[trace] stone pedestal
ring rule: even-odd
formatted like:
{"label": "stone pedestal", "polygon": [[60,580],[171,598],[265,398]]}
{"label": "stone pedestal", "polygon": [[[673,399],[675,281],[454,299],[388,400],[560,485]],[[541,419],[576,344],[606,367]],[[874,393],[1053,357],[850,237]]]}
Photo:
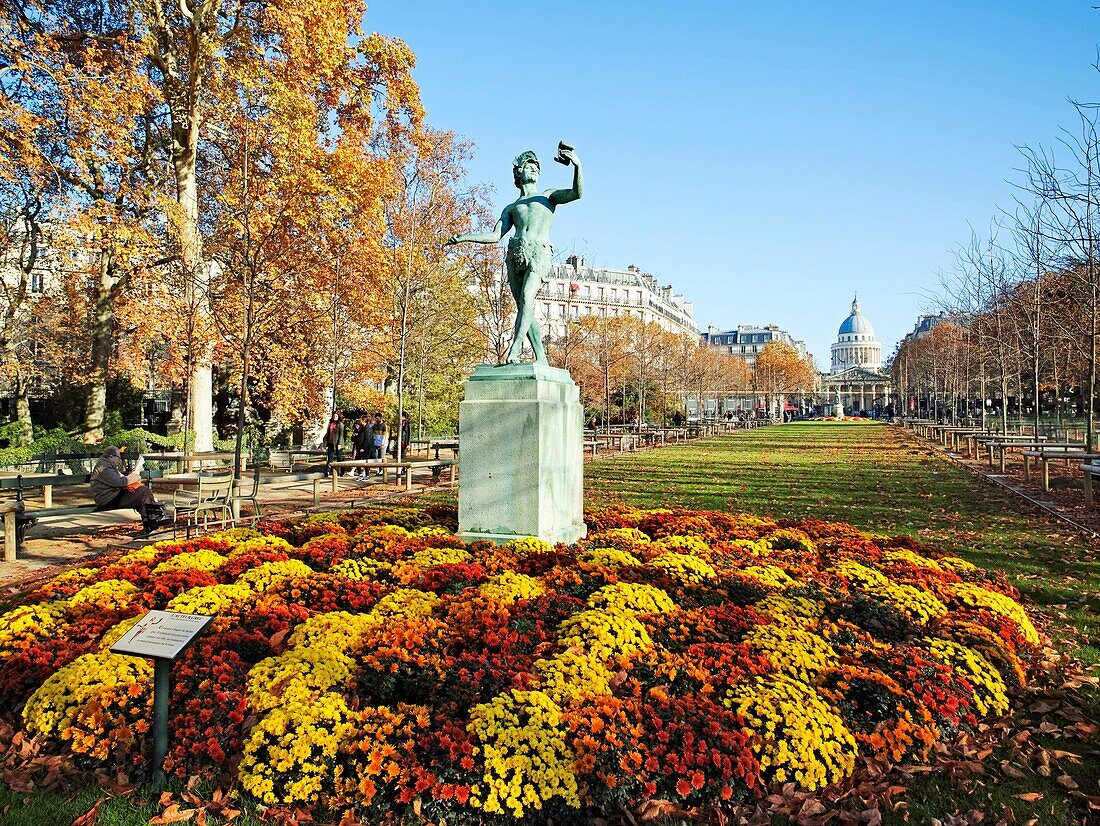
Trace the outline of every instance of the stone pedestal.
{"label": "stone pedestal", "polygon": [[520,536],[536,536],[552,543],[571,543],[587,534],[583,519],[583,413],[577,388],[568,371],[537,364],[479,366],[465,384],[465,398],[459,410],[459,536],[468,542],[483,539],[503,543]]}
{"label": "stone pedestal", "polygon": [[842,404],[838,403],[834,406],[834,412],[833,414],[836,419],[840,420],[844,419],[844,408]]}

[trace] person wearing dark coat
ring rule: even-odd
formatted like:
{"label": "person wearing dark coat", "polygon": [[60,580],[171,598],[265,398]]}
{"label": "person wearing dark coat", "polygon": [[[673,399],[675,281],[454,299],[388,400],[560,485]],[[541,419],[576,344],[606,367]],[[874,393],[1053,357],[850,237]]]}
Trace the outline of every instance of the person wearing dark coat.
{"label": "person wearing dark coat", "polygon": [[[360,460],[368,460],[372,458],[373,448],[373,435],[370,423],[367,416],[363,414],[360,418],[352,438],[354,454],[353,458]],[[366,478],[367,474],[365,468],[354,468],[350,475],[357,478]]]}
{"label": "person wearing dark coat", "polygon": [[163,523],[163,511],[149,487],[142,483],[139,470],[126,475],[121,472],[122,461],[120,449],[113,445],[107,447],[93,469],[90,478],[91,495],[98,511],[132,508],[137,510],[141,516],[146,535]]}
{"label": "person wearing dark coat", "polygon": [[344,425],[341,414],[337,412],[333,412],[331,419],[326,428],[323,440],[323,445],[327,450],[326,474],[331,473],[331,465],[333,461],[342,461],[342,456],[344,437]]}
{"label": "person wearing dark coat", "polygon": [[[411,439],[411,422],[408,413],[404,413],[401,420],[400,427],[400,450],[402,455],[396,457],[398,461],[403,461],[404,454],[408,451],[408,447]],[[395,443],[395,452],[397,451],[397,447]]]}

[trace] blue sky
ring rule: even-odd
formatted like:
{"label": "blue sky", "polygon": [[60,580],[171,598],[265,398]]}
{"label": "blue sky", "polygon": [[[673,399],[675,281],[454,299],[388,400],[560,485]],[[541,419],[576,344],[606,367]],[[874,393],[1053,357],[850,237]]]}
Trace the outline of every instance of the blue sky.
{"label": "blue sky", "polygon": [[469,177],[495,185],[494,209],[512,200],[510,159],[525,148],[539,152],[545,186],[567,185],[568,171],[550,161],[559,138],[574,144],[585,166],[586,196],[559,210],[553,237],[559,258],[574,250],[599,267],[637,264],[693,301],[699,327],[776,323],[807,342],[822,368],[855,291],[888,354],[929,304],[941,271],[953,266],[952,252],[1018,196],[1020,145],[1052,144],[1075,119],[1067,98],[1100,101],[1100,74],[1095,71],[1100,15],[1090,0],[911,2],[767,2],[540,2],[376,0],[369,5],[364,27],[404,39],[418,56],[417,77],[432,126],[454,131],[477,146]]}

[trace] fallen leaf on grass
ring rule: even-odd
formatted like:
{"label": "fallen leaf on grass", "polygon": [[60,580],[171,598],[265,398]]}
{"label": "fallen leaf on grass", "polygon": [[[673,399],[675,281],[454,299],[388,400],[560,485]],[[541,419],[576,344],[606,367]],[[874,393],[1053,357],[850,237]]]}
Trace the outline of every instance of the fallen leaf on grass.
{"label": "fallen leaf on grass", "polygon": [[1078,785],[1074,779],[1068,775],[1064,774],[1056,778],[1056,782],[1063,787],[1070,789],[1077,789]]}
{"label": "fallen leaf on grass", "polygon": [[152,826],[163,826],[166,824],[185,822],[193,819],[196,813],[197,809],[180,809],[178,804],[172,804],[158,816],[152,818],[147,822]]}
{"label": "fallen leaf on grass", "polygon": [[1078,754],[1066,751],[1054,749],[1047,750],[1049,755],[1056,759],[1067,759],[1072,762],[1079,763],[1081,759]]}
{"label": "fallen leaf on grass", "polygon": [[1027,802],[1037,802],[1043,799],[1044,795],[1041,793],[1034,792],[1030,793],[1025,793],[1014,795],[1015,798],[1023,800]]}
{"label": "fallen leaf on grass", "polygon": [[72,822],[72,826],[95,826],[98,818],[98,812],[101,805],[107,798],[99,798],[88,811],[78,817]]}

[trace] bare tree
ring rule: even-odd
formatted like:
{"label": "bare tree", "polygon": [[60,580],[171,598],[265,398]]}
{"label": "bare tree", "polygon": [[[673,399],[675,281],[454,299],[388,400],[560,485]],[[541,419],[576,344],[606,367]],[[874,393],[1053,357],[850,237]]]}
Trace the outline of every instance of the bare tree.
{"label": "bare tree", "polygon": [[1080,380],[1085,410],[1087,446],[1091,449],[1096,445],[1096,394],[1100,324],[1100,263],[1097,259],[1100,224],[1100,132],[1096,105],[1074,102],[1079,122],[1077,132],[1064,131],[1059,141],[1066,161],[1057,161],[1052,151],[1023,149],[1027,164],[1027,188],[1043,202],[1041,233],[1051,257],[1069,276],[1079,311],[1071,315],[1084,358]]}

